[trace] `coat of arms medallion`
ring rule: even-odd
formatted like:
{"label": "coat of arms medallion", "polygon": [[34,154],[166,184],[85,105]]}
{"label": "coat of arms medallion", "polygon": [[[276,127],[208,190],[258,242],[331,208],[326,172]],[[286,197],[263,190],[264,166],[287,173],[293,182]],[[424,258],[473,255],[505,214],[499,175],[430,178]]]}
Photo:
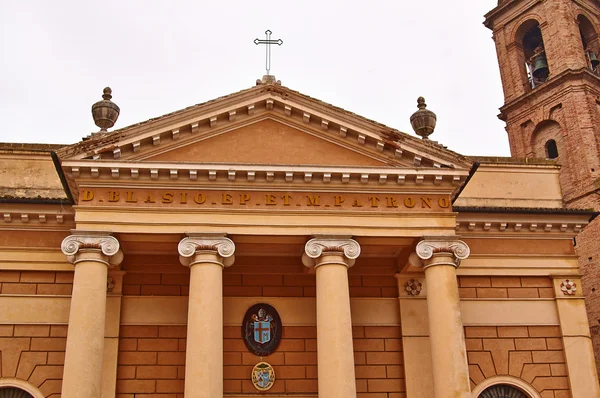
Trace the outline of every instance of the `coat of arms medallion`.
{"label": "coat of arms medallion", "polygon": [[281,340],[282,330],[281,320],[277,311],[271,305],[260,303],[254,305],[248,309],[244,317],[242,325],[242,334],[245,344],[249,351],[258,356],[268,356],[276,350]]}
{"label": "coat of arms medallion", "polygon": [[251,378],[252,378],[252,382],[255,388],[260,391],[266,391],[270,389],[273,385],[275,381],[275,373],[273,367],[269,364],[265,362],[260,362],[253,367]]}

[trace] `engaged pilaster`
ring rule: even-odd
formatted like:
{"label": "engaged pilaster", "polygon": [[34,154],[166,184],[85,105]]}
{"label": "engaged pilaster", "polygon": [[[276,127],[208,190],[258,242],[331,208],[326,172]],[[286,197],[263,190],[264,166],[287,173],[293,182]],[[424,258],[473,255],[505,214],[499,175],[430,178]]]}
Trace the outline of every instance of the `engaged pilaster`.
{"label": "engaged pilaster", "polygon": [[100,398],[102,387],[102,375],[106,310],[106,297],[108,266],[120,264],[123,258],[123,254],[120,250],[119,242],[106,231],[72,231],[73,234],[64,239],[61,246],[62,251],[67,257],[68,261],[75,265],[73,288],[70,310],[62,390],[61,396],[65,398],[87,397],[94,398]]}
{"label": "engaged pilaster", "polygon": [[321,236],[311,239],[306,243],[303,258],[303,264],[316,269],[317,337],[318,365],[318,382],[319,398],[351,398],[356,397],[356,393],[352,331],[348,277],[348,268],[352,266],[360,253],[360,245],[354,240],[347,237],[334,237]]}
{"label": "engaged pilaster", "polygon": [[428,237],[418,243],[415,251],[410,259],[411,265],[424,268],[427,287],[427,303],[429,320],[434,390],[436,398],[471,398],[464,332],[461,315],[456,270],[462,260],[466,259],[470,253],[468,245],[454,237]]}
{"label": "engaged pilaster", "polygon": [[222,272],[224,267],[232,265],[234,261],[235,244],[224,235],[190,235],[179,242],[178,249],[182,265],[190,267],[190,278],[185,375],[185,398],[223,398],[223,311]]}

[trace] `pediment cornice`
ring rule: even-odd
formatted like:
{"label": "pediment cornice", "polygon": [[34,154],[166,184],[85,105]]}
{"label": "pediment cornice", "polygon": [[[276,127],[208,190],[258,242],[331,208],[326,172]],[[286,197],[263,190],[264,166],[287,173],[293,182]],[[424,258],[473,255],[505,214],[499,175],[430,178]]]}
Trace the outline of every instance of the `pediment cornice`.
{"label": "pediment cornice", "polygon": [[410,164],[416,167],[454,168],[469,169],[472,163],[463,156],[449,150],[433,141],[422,140],[323,102],[276,84],[264,84],[234,94],[194,106],[112,132],[95,136],[76,144],[61,149],[58,153],[62,160],[80,160],[87,159],[116,161],[123,160],[144,160],[155,154],[184,146],[234,129],[238,126],[266,118],[273,118],[296,126],[322,138],[377,158],[394,167]]}

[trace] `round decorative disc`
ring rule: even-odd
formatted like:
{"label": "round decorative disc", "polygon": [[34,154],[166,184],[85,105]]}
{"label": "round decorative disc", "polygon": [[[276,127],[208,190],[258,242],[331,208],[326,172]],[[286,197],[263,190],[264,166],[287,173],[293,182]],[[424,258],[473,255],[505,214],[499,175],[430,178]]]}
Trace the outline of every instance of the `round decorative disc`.
{"label": "round decorative disc", "polygon": [[275,380],[275,373],[273,367],[269,364],[265,362],[258,362],[254,367],[252,371],[252,382],[255,388],[260,391],[266,391],[272,388],[274,384]]}

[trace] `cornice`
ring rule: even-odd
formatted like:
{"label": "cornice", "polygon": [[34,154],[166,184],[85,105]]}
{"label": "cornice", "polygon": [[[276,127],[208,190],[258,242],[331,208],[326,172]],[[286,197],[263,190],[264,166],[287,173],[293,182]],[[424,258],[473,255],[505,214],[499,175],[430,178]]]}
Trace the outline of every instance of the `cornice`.
{"label": "cornice", "polygon": [[506,236],[518,236],[532,238],[574,238],[590,221],[590,216],[595,213],[583,211],[579,212],[566,209],[506,209],[502,211],[485,210],[479,211],[468,211],[454,208],[458,212],[456,220],[456,231],[464,236],[487,236],[491,237]]}
{"label": "cornice", "polygon": [[107,161],[79,160],[77,161],[63,161],[63,167],[71,178],[78,183],[102,183],[116,185],[120,183],[143,182],[161,184],[168,182],[170,186],[204,183],[216,185],[220,183],[271,183],[276,182],[291,186],[315,184],[326,184],[359,185],[374,184],[379,187],[405,185],[423,185],[455,188],[464,182],[470,171],[463,169],[429,168],[409,168],[317,166],[253,165],[191,164],[155,162]]}
{"label": "cornice", "polygon": [[133,158],[143,158],[143,153],[148,153],[167,142],[173,146],[174,141],[182,140],[178,147],[197,138],[228,126],[264,114],[273,114],[313,129],[338,140],[353,142],[371,150],[379,156],[386,155],[393,163],[402,158],[405,151],[411,152],[410,157],[442,167],[468,167],[469,162],[463,156],[449,150],[433,141],[422,140],[299,93],[281,86],[270,86],[270,90],[264,91],[251,89],[246,92],[215,100],[208,105],[195,107],[158,118],[141,124],[135,129],[130,127],[99,136],[62,149],[58,153],[63,160],[85,158],[108,159],[117,159],[127,156]]}
{"label": "cornice", "polygon": [[3,204],[0,210],[0,215],[2,218],[1,224],[5,227],[24,229],[49,230],[67,230],[73,226],[75,213],[73,208],[69,205],[49,205],[39,204],[14,203],[10,204]]}
{"label": "cornice", "polygon": [[[600,85],[600,77],[594,74],[586,68],[582,68],[578,70],[573,70],[569,69],[557,75],[534,89],[507,103],[500,108],[500,113],[497,117],[505,122],[509,118],[507,114],[520,106],[525,102],[530,101],[532,97],[537,97],[544,96],[547,92],[551,92],[552,90],[566,81],[570,81],[578,79],[582,79],[590,83],[589,88],[596,91]],[[565,95],[565,92],[570,92],[584,89],[584,84],[580,87],[573,87],[572,85],[544,99],[544,103],[548,103],[556,101],[556,99]],[[520,114],[511,117],[521,119],[522,115],[533,112],[531,106],[527,106],[525,111]]]}

